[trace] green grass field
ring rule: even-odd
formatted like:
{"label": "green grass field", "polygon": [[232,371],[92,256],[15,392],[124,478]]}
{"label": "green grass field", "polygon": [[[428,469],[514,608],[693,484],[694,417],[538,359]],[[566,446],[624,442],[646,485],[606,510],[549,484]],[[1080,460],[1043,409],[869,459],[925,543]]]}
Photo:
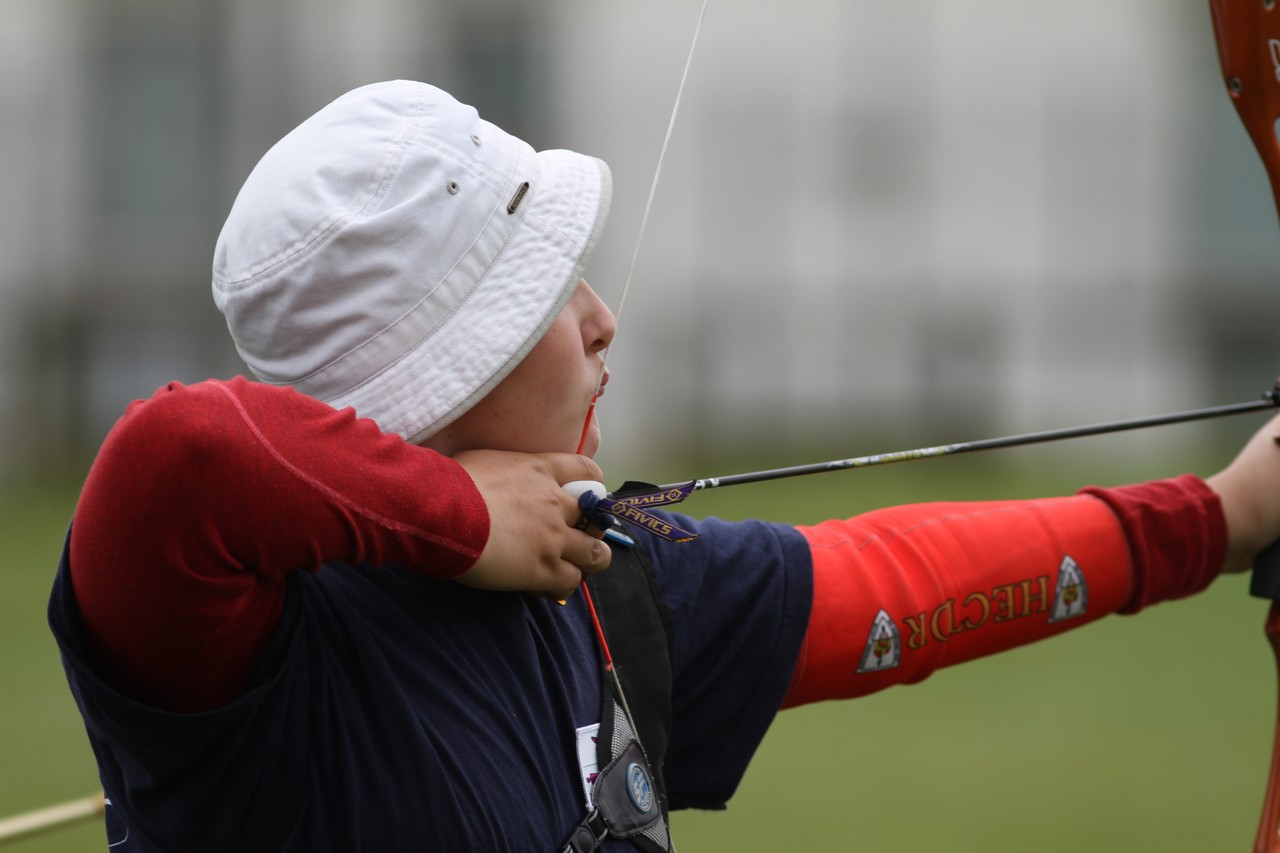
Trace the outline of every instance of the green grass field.
{"label": "green grass field", "polygon": [[[857,701],[792,710],[781,715],[728,812],[677,814],[674,830],[681,852],[810,849],[862,851],[1150,851],[1198,853],[1249,849],[1261,803],[1276,712],[1275,668],[1260,629],[1266,605],[1248,598],[1245,579],[1231,576],[1195,600],[1161,605],[1133,618],[1112,618],[1060,639],[943,672],[921,685],[899,688]],[[92,759],[44,620],[46,595],[74,498],[74,488],[40,487],[0,496],[0,817],[90,793],[97,787]],[[1017,463],[1037,459],[1045,469],[1032,474],[1006,457],[975,456],[695,495],[688,509],[696,514],[755,515],[801,522],[907,500],[1025,496],[1066,492],[1087,482],[1114,482],[1179,473],[1182,467],[1125,471],[1071,457],[1017,451]],[[103,850],[103,832],[94,821],[12,843],[5,852]],[[1209,457],[1215,465],[1230,456],[1229,447]]]}

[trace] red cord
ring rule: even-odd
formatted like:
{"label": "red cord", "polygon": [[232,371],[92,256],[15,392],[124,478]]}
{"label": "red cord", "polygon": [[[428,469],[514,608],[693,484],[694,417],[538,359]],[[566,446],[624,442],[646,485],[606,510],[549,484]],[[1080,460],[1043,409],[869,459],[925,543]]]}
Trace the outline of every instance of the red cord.
{"label": "red cord", "polygon": [[595,631],[605,662],[606,671],[611,671],[613,667],[613,661],[610,650],[603,631],[602,624],[599,618],[592,598],[584,580],[581,589],[588,608]]}
{"label": "red cord", "polygon": [[592,421],[596,403],[596,399],[598,399],[599,393],[597,393],[590,405],[587,412],[576,453],[581,454],[586,442],[589,429]]}
{"label": "red cord", "polygon": [[[587,605],[595,632],[604,658],[606,671],[613,671],[613,659],[596,609],[584,576],[581,590]],[[586,415],[578,447],[576,452],[582,454],[594,413],[596,402],[599,396],[599,391],[593,398]]]}

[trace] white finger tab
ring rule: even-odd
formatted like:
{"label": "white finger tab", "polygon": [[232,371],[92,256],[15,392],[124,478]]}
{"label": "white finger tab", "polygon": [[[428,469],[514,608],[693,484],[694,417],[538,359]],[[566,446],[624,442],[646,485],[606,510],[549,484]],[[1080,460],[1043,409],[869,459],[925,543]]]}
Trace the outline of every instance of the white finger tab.
{"label": "white finger tab", "polygon": [[603,483],[595,481],[580,480],[570,482],[563,485],[563,489],[576,499],[581,497],[581,495],[589,491],[594,493],[598,497],[603,497],[607,496],[607,490]]}

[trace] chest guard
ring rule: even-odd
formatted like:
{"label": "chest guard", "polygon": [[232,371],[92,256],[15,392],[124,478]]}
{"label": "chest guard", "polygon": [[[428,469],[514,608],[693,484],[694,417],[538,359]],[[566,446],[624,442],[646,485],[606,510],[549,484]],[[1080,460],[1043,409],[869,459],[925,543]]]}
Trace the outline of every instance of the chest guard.
{"label": "chest guard", "polygon": [[[662,770],[671,730],[672,659],[668,616],[641,545],[634,548],[616,547],[610,569],[590,577],[589,588],[614,661],[614,672],[608,671],[601,653],[602,717],[597,746],[600,771],[592,786],[593,809],[573,831],[560,853],[587,853],[598,849],[607,838],[624,839],[646,853],[668,853],[674,849],[670,841],[667,798]],[[623,687],[619,695],[613,675]]]}

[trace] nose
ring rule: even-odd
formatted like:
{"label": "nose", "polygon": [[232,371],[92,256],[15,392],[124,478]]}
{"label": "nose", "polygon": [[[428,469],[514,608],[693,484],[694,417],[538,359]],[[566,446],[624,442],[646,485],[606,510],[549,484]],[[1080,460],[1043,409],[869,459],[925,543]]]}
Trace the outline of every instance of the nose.
{"label": "nose", "polygon": [[617,331],[616,318],[606,304],[584,282],[580,284],[590,299],[590,306],[583,327],[588,350],[593,353],[599,353],[606,349],[611,343]]}
{"label": "nose", "polygon": [[611,343],[616,333],[616,321],[611,311],[602,304],[603,314],[596,336],[591,345],[591,352],[600,352],[606,349]]}

